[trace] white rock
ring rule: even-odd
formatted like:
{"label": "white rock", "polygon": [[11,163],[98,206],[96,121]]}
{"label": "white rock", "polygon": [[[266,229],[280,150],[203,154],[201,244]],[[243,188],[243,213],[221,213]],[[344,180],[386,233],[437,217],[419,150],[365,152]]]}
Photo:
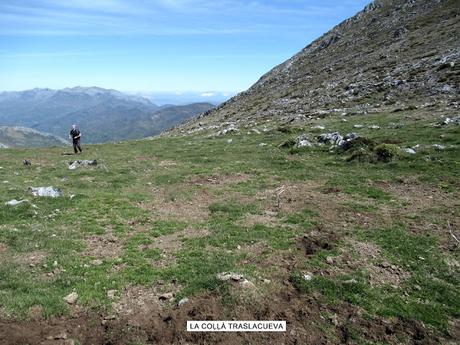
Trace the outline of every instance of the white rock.
{"label": "white rock", "polygon": [[75,304],[79,296],[78,295],[76,292],[73,292],[63,298],[65,302],[67,302],[69,304]]}
{"label": "white rock", "polygon": [[243,288],[255,288],[255,284],[250,281],[246,279],[245,279],[243,280],[239,283]]}
{"label": "white rock", "polygon": [[312,275],[308,274],[304,274],[303,277],[303,278],[305,281],[309,281],[312,280]]}
{"label": "white rock", "polygon": [[107,297],[110,299],[114,299],[117,292],[117,290],[108,290],[107,293]]}
{"label": "white rock", "polygon": [[9,201],[4,204],[10,206],[15,206],[25,202],[27,202],[27,200],[19,200],[19,201],[15,199],[13,199]]}
{"label": "white rock", "polygon": [[416,151],[412,148],[405,148],[404,151],[405,152],[409,154],[416,154]]}
{"label": "white rock", "polygon": [[54,198],[62,196],[62,192],[59,188],[55,188],[55,187],[50,186],[48,187],[29,187],[29,191],[35,196],[46,197],[52,197]]}
{"label": "white rock", "polygon": [[352,126],[355,128],[363,128],[364,126],[360,124],[356,124]]}
{"label": "white rock", "polygon": [[189,300],[186,296],[185,298],[183,298],[178,302],[178,306],[180,306],[184,304],[189,302]]}
{"label": "white rock", "polygon": [[243,279],[243,275],[235,273],[229,272],[224,272],[217,274],[217,279],[221,280],[222,281],[227,281],[231,279],[231,280],[235,281],[239,281]]}

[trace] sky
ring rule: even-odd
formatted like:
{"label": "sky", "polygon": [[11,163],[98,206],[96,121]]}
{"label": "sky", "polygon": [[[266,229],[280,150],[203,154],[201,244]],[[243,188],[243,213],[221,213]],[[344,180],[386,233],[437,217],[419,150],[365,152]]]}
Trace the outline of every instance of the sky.
{"label": "sky", "polygon": [[38,87],[58,88],[79,86],[96,86],[130,92],[186,91],[205,92],[213,91],[234,92],[245,90],[272,68],[287,59],[334,26],[364,8],[369,0],[269,0],[263,1],[221,0],[27,0],[0,0],[0,90],[23,90]]}

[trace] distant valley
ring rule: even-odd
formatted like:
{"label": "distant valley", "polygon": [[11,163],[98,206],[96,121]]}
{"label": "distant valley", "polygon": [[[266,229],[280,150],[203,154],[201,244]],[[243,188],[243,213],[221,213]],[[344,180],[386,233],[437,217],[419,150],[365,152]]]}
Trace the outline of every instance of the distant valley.
{"label": "distant valley", "polygon": [[[71,124],[77,124],[83,134],[83,141],[87,143],[98,143],[142,138],[158,134],[167,129],[215,107],[210,103],[196,103],[178,106],[172,105],[160,107],[149,100],[140,96],[130,95],[118,91],[94,87],[75,87],[58,90],[38,88],[24,91],[0,93],[0,125],[7,126],[20,126],[66,138]],[[26,135],[20,146],[37,146],[36,142],[28,144]]]}
{"label": "distant valley", "polygon": [[23,127],[9,126],[0,126],[0,148],[21,147],[34,147],[57,146],[70,145],[67,141],[60,137],[50,134],[37,131],[30,128]]}

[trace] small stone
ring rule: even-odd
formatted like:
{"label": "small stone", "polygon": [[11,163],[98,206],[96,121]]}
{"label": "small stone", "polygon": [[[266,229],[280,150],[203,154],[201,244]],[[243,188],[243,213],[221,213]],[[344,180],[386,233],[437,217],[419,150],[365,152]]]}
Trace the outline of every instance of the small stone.
{"label": "small stone", "polygon": [[110,299],[114,299],[117,292],[118,291],[114,289],[112,290],[108,290],[107,293],[107,297]]}
{"label": "small stone", "polygon": [[339,324],[338,318],[337,314],[334,314],[329,317],[329,318],[332,324],[337,327]]}
{"label": "small stone", "polygon": [[94,259],[96,260],[92,260],[91,263],[92,265],[97,266],[102,265],[103,263],[103,261],[99,259]]}
{"label": "small stone", "polygon": [[333,264],[334,262],[334,261],[333,257],[329,256],[326,257],[326,262],[329,264]]}
{"label": "small stone", "polygon": [[312,275],[308,274],[304,274],[303,277],[304,280],[307,281],[311,281],[312,279]]}
{"label": "small stone", "polygon": [[404,151],[405,152],[409,154],[416,154],[416,151],[412,148],[405,148]]}
{"label": "small stone", "polygon": [[225,272],[217,274],[217,278],[222,281],[227,281],[231,279],[231,280],[235,281],[239,281],[243,279],[243,276],[240,274],[228,272]]}
{"label": "small stone", "polygon": [[345,281],[344,280],[344,284],[353,284],[357,283],[357,280],[353,278]]}
{"label": "small stone", "polygon": [[250,281],[246,279],[244,279],[244,280],[240,282],[240,285],[244,288],[255,288],[255,284]]}
{"label": "small stone", "polygon": [[53,267],[57,267],[58,266],[58,262],[56,261],[53,262]]}
{"label": "small stone", "polygon": [[174,296],[172,292],[167,292],[169,293],[164,293],[158,296],[160,297],[157,297],[161,300],[171,300]]}
{"label": "small stone", "polygon": [[180,306],[190,301],[189,300],[186,296],[185,298],[183,298],[178,302],[178,306]]}
{"label": "small stone", "polygon": [[433,144],[432,147],[435,148],[435,149],[441,151],[439,150],[444,150],[445,148],[446,147],[440,144]]}
{"label": "small stone", "polygon": [[69,304],[75,304],[79,296],[78,295],[76,292],[73,292],[63,298],[65,302],[67,302]]}
{"label": "small stone", "polygon": [[263,282],[266,284],[268,284],[272,282],[268,279],[263,279]]}

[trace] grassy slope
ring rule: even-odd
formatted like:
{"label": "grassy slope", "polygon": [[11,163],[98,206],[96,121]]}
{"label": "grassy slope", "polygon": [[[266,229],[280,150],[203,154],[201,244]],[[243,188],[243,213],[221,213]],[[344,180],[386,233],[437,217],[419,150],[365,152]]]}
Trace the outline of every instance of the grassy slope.
{"label": "grassy slope", "polygon": [[[459,222],[458,202],[460,126],[433,128],[423,114],[408,112],[362,117],[350,117],[348,123],[336,118],[317,120],[329,130],[352,131],[352,124],[380,124],[381,130],[353,129],[358,133],[382,142],[399,142],[401,146],[437,143],[456,146],[442,151],[427,148],[389,163],[350,163],[345,161],[346,154],[329,153],[328,147],[317,147],[293,154],[276,146],[296,133],[286,134],[274,130],[258,135],[232,135],[214,138],[196,137],[166,138],[109,145],[87,146],[81,158],[98,159],[99,167],[71,171],[66,168],[69,157],[61,156],[62,148],[38,149],[7,149],[0,151],[0,253],[2,260],[0,271],[0,304],[5,314],[11,317],[27,317],[30,307],[40,305],[46,317],[70,312],[62,298],[74,289],[80,294],[78,304],[110,312],[111,305],[106,292],[111,289],[121,291],[128,285],[156,286],[161,291],[177,290],[176,299],[208,291],[217,291],[230,305],[234,299],[226,284],[216,280],[216,273],[226,271],[242,272],[264,293],[262,278],[271,279],[276,287],[278,279],[286,278],[302,293],[315,296],[331,307],[348,303],[361,307],[366,315],[419,320],[439,334],[446,334],[449,319],[458,318],[459,282],[458,251],[446,225],[448,220],[455,232]],[[332,247],[307,256],[296,249],[296,239],[317,229],[327,229],[339,237]],[[49,186],[61,187],[66,196],[58,199],[34,198],[27,193],[27,186]],[[373,276],[385,261],[402,272],[397,282],[390,279],[379,284],[373,283]],[[102,256],[90,244],[112,235],[113,252],[102,258],[102,264],[96,266],[93,260]],[[378,253],[369,257],[355,248],[352,243],[368,244]],[[5,206],[4,201],[26,198],[36,205]],[[283,267],[279,259],[294,255],[296,267]],[[313,271],[313,281],[304,281],[300,276]],[[298,130],[313,136],[316,132],[309,126]],[[287,191],[277,198],[275,189],[284,185]],[[32,160],[32,168],[21,167],[24,158]],[[200,232],[207,236],[188,236],[187,232]],[[391,122],[402,124],[402,128],[390,129]],[[264,248],[254,256],[253,250],[259,245]],[[329,255],[335,260],[332,265],[325,261]],[[172,248],[160,244],[171,240]],[[267,209],[275,213],[266,216]]]}

